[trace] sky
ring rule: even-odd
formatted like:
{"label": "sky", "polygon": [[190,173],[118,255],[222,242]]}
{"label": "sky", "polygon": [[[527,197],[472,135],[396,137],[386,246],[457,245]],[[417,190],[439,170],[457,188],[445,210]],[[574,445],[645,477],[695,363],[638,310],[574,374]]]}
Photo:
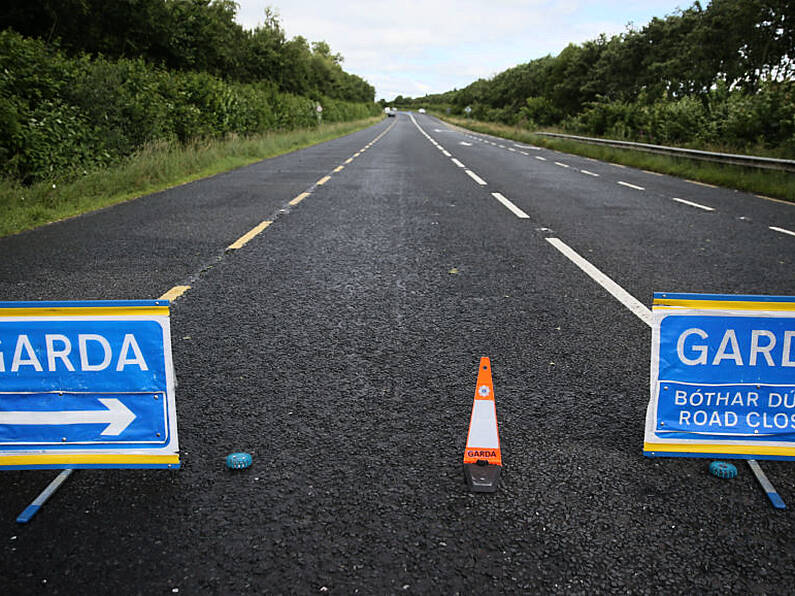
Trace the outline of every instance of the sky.
{"label": "sky", "polygon": [[236,0],[240,6],[236,20],[249,30],[261,24],[266,6],[276,9],[288,39],[300,35],[311,41],[327,41],[333,52],[343,54],[343,69],[365,79],[376,88],[376,99],[392,100],[397,96],[418,97],[464,87],[480,78],[489,78],[508,68],[549,54],[556,55],[570,43],[580,43],[595,39],[602,33],[610,36],[624,32],[629,23],[640,29],[654,17],[664,17],[692,5],[692,0],[406,0],[386,2],[370,0]]}

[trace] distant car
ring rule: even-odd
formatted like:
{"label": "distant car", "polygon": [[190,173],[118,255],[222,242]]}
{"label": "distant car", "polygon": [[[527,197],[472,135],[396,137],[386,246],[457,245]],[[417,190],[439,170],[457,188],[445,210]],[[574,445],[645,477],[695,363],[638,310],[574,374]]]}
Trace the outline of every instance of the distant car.
{"label": "distant car", "polygon": [[388,107],[385,109],[385,113],[386,113],[388,117],[395,117],[396,115],[396,111],[394,107]]}
{"label": "distant car", "polygon": [[426,113],[426,110],[423,108],[418,109],[419,113],[424,114]]}

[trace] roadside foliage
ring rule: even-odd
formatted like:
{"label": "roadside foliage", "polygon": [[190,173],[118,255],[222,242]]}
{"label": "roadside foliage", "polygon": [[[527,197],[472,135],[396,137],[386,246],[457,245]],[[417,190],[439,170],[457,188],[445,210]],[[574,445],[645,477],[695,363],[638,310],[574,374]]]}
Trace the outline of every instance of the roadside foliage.
{"label": "roadside foliage", "polygon": [[795,4],[787,0],[712,0],[652,21],[640,29],[629,28],[625,33],[609,38],[603,35],[581,45],[571,44],[556,56],[548,56],[511,68],[487,80],[481,79],[462,89],[420,98],[396,98],[394,103],[406,107],[448,110],[454,115],[465,115],[465,107],[471,107],[470,118],[532,129],[557,127],[573,133],[645,142],[695,147],[712,147],[791,158],[795,155]]}
{"label": "roadside foliage", "polygon": [[333,54],[325,42],[310,43],[300,36],[288,41],[274,12],[265,10],[265,24],[250,32],[234,22],[236,4],[226,0],[50,0],[35,3],[6,0],[0,12],[0,138],[0,177],[10,182],[28,184],[49,180],[74,179],[89,171],[110,166],[153,145],[188,143],[201,138],[223,138],[233,135],[248,136],[366,118],[379,114],[372,87],[366,81],[341,69],[342,56]]}

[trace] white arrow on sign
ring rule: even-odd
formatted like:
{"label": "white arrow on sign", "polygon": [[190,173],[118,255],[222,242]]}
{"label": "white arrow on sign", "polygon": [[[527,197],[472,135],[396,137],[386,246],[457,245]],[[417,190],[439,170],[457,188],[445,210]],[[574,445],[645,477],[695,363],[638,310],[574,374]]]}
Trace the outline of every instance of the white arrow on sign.
{"label": "white arrow on sign", "polygon": [[136,415],[119,400],[114,398],[98,398],[99,402],[108,409],[100,410],[70,411],[12,411],[0,412],[0,424],[11,425],[64,425],[87,424],[105,424],[109,425],[99,434],[104,435],[119,435],[135,420]]}

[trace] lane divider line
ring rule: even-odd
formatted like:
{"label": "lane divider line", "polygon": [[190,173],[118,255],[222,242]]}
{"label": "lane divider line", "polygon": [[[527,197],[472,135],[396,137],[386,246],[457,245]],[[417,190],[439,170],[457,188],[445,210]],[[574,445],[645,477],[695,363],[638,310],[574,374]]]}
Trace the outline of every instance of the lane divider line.
{"label": "lane divider line", "polygon": [[717,186],[710,184],[698,181],[687,179],[684,180],[689,183],[693,184],[710,188],[718,188]]}
{"label": "lane divider line", "polygon": [[341,165],[339,166],[332,171],[335,173],[342,171],[344,169],[344,165]]}
{"label": "lane divider line", "polygon": [[499,192],[495,192],[491,194],[495,198],[519,218],[524,219],[529,219],[529,215],[527,214]]}
{"label": "lane divider line", "polygon": [[442,150],[443,154],[447,157],[452,157],[452,154],[445,150]]}
{"label": "lane divider line", "polygon": [[627,182],[621,181],[617,181],[618,184],[627,187],[637,190],[642,191],[647,190],[643,187],[632,184]]}
{"label": "lane divider line", "polygon": [[307,192],[303,192],[294,198],[290,201],[289,200],[289,205],[294,206],[301,202],[304,199],[310,195],[311,193]]}
{"label": "lane divider line", "polygon": [[461,168],[465,168],[466,166],[456,158],[451,158],[451,161],[457,166]]}
{"label": "lane divider line", "polygon": [[795,236],[795,232],[786,229],[773,226],[769,226],[769,229],[777,232],[790,235]]}
{"label": "lane divider line", "polygon": [[327,176],[329,175],[326,176],[322,178],[318,181],[316,183],[317,186],[321,186],[323,185],[330,180],[331,176]]}
{"label": "lane divider line", "polygon": [[592,172],[587,170],[582,169],[580,172],[587,175],[595,177],[599,177],[600,175],[597,173]]}
{"label": "lane divider line", "polygon": [[535,156],[535,159],[542,161],[547,161],[547,159],[545,157],[541,156]]}
{"label": "lane divider line", "polygon": [[233,243],[227,247],[227,251],[237,250],[241,248],[252,239],[273,223],[273,220],[265,220],[245,234]]}
{"label": "lane divider line", "polygon": [[353,158],[348,158],[344,163],[344,164],[348,164],[352,162],[353,160]]}
{"label": "lane divider line", "polygon": [[652,326],[652,314],[650,310],[610,278],[558,238],[547,237],[546,240],[613,296],[634,314],[650,327]]}
{"label": "lane divider line", "polygon": [[188,285],[179,285],[173,287],[160,297],[159,300],[167,300],[171,302],[174,302],[192,287]]}
{"label": "lane divider line", "polygon": [[675,197],[673,197],[672,200],[677,202],[707,211],[715,211],[714,208],[697,203],[683,199]]}
{"label": "lane divider line", "polygon": [[568,168],[571,167],[567,164],[555,161],[554,164],[559,166],[561,167]]}
{"label": "lane divider line", "polygon": [[465,172],[477,183],[482,186],[488,185],[487,184],[487,182],[481,178],[476,174],[470,170],[466,168]]}

